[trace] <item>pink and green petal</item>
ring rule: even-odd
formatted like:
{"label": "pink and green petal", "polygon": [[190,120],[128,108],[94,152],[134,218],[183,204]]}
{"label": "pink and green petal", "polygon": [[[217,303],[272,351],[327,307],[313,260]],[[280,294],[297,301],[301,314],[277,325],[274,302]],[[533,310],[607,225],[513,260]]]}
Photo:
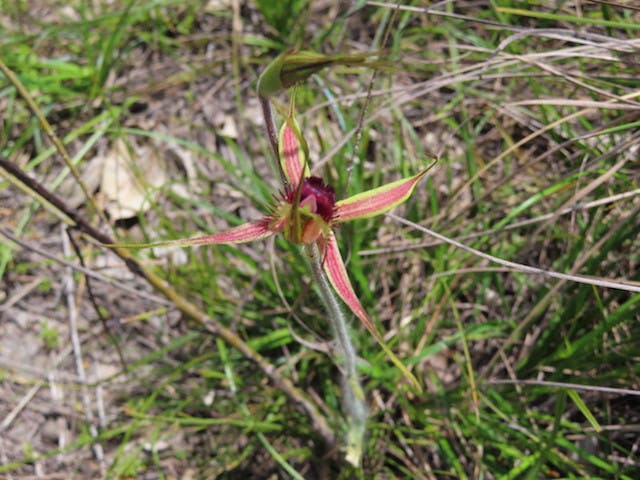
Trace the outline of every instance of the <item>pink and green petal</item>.
{"label": "pink and green petal", "polygon": [[414,176],[402,179],[365,192],[360,193],[336,203],[335,221],[339,223],[356,219],[367,218],[381,214],[397,206],[405,201],[409,198],[418,182],[424,177],[431,167],[431,166]]}
{"label": "pink and green petal", "polygon": [[335,236],[332,231],[326,239],[326,244],[324,247],[324,257],[323,268],[332,286],[343,301],[351,310],[356,317],[360,320],[380,345],[389,358],[402,372],[415,388],[421,390],[420,385],[415,377],[399,359],[395,355],[384,341],[371,319],[361,304],[353,289],[339,251]]}
{"label": "pink and green petal", "polygon": [[157,247],[174,247],[195,246],[211,244],[235,244],[248,242],[265,238],[277,232],[279,230],[269,226],[269,219],[265,218],[257,221],[241,225],[222,232],[210,235],[191,238],[142,244],[116,244],[107,246],[133,249],[137,249]]}
{"label": "pink and green petal", "polygon": [[225,231],[210,235],[188,239],[178,240],[176,245],[193,246],[211,244],[233,244],[244,243],[263,239],[277,232],[269,227],[269,223],[267,219],[262,219],[257,221],[252,222],[237,226]]}
{"label": "pink and green petal", "polygon": [[306,147],[298,124],[293,114],[292,108],[288,117],[282,127],[280,132],[279,141],[280,163],[287,179],[291,184],[296,185],[305,177],[310,176],[306,155]]}

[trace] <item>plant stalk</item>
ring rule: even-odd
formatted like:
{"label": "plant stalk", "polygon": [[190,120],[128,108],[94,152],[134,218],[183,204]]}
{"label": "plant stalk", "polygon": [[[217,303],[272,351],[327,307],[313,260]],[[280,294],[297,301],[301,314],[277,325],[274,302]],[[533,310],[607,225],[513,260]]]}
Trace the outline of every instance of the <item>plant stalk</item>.
{"label": "plant stalk", "polygon": [[280,159],[278,135],[274,120],[270,102],[267,98],[259,95],[258,97],[261,106],[268,138],[275,157],[275,165],[280,177],[281,183],[283,185],[287,185],[288,181],[280,163]]}
{"label": "plant stalk", "polygon": [[348,429],[346,441],[346,460],[357,468],[360,464],[363,451],[363,446],[367,420],[369,411],[366,403],[363,389],[357,373],[357,360],[356,349],[351,338],[344,313],[322,267],[323,259],[318,245],[315,243],[306,247],[314,280],[318,288],[319,295],[324,305],[339,348],[342,355],[342,373],[343,377],[341,383],[343,398],[343,405],[346,411]]}

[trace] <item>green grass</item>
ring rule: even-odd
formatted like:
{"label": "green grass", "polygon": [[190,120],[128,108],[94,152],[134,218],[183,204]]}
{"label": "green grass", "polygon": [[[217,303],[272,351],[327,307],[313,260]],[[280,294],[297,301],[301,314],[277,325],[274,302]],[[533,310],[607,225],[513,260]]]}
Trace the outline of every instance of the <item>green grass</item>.
{"label": "green grass", "polygon": [[[65,268],[0,236],[0,277],[13,313],[49,308],[45,327],[58,340],[47,345],[43,329],[38,355],[64,355],[55,371],[65,373],[62,400],[45,400],[52,380],[41,372],[3,361],[1,368],[5,394],[0,410],[4,419],[34,384],[42,388],[11,423],[0,449],[0,475],[32,476],[38,468],[84,476],[100,475],[92,444],[104,450],[104,473],[112,478],[154,475],[165,478],[191,471],[196,478],[405,478],[638,478],[640,301],[638,196],[640,170],[638,31],[640,12],[630,5],[583,2],[580,12],[568,3],[494,1],[449,7],[429,15],[417,6],[397,9],[355,2],[350,16],[317,3],[290,2],[306,25],[268,8],[271,2],[243,3],[237,19],[231,9],[168,1],[107,3],[91,8],[78,1],[68,11],[54,4],[39,18],[20,2],[2,3],[0,59],[19,76],[85,176],[116,140],[151,149],[167,171],[167,183],[154,188],[138,170],[139,185],[148,200],[135,220],[111,222],[122,240],[142,242],[217,231],[261,215],[279,189],[254,90],[259,71],[282,50],[297,43],[326,53],[385,48],[394,60],[393,69],[376,73],[368,104],[366,98],[373,72],[351,68],[324,72],[296,90],[298,118],[312,153],[312,165],[343,197],[416,172],[437,157],[438,164],[397,215],[500,259],[566,274],[633,283],[630,288],[607,288],[500,266],[388,217],[363,220],[338,228],[338,238],[355,290],[393,349],[426,387],[422,394],[411,391],[366,330],[353,323],[371,415],[363,466],[357,470],[324,451],[309,419],[244,356],[168,305],[135,296],[149,285],[121,271],[105,271],[133,293],[114,293],[113,287],[92,279],[95,299],[127,362],[123,367],[92,306],[81,273],[75,274],[82,344],[98,437],[92,437],[74,366],[67,336],[68,307],[60,299]],[[344,430],[337,362],[331,352],[331,335],[302,251],[279,236],[275,241],[184,250],[184,259],[154,250],[135,253],[215,321],[231,328],[310,398],[340,437]],[[0,154],[68,200],[74,181],[13,84],[0,75]],[[76,254],[63,255],[57,211],[0,170],[0,229],[76,264]],[[69,421],[69,440],[62,446],[20,435],[48,401]],[[76,234],[87,267],[98,272],[115,256]],[[40,276],[48,289],[20,290]],[[83,204],[77,208],[97,226],[100,218]],[[99,389],[105,407],[101,425],[96,400]],[[88,182],[103,206],[99,183]],[[286,109],[288,95],[276,99]]]}

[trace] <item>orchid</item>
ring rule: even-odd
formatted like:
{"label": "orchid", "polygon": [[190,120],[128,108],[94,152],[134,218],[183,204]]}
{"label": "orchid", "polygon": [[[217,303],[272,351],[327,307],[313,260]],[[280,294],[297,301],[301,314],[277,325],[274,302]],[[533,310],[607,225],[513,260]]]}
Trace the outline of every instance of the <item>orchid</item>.
{"label": "orchid", "polygon": [[417,174],[355,195],[337,202],[334,188],[310,173],[307,160],[308,151],[299,127],[294,117],[292,108],[280,131],[279,140],[280,167],[286,179],[282,193],[274,197],[276,201],[267,216],[216,234],[149,244],[119,245],[128,248],[140,248],[162,246],[193,246],[213,244],[236,244],[258,240],[282,232],[288,241],[302,245],[317,245],[322,259],[323,270],[336,293],[375,338],[395,365],[407,376],[416,387],[420,388],[415,378],[389,348],[359,300],[351,284],[337,244],[334,228],[345,222],[367,218],[384,213],[407,200],[420,180],[425,176],[430,167],[423,170]]}

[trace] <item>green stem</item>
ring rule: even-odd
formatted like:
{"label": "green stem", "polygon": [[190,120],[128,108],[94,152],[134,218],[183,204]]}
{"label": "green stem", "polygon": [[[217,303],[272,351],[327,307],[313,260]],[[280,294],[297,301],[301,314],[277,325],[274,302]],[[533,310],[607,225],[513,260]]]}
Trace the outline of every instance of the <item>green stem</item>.
{"label": "green stem", "polygon": [[307,253],[310,260],[311,270],[321,299],[325,307],[333,331],[343,358],[342,372],[343,374],[342,385],[343,401],[347,416],[348,428],[347,436],[346,455],[347,461],[355,466],[359,466],[362,455],[364,438],[368,413],[368,408],[364,396],[364,392],[357,373],[357,359],[356,350],[350,335],[343,310],[324,272],[322,265],[323,260],[317,244],[313,243],[306,248]]}

